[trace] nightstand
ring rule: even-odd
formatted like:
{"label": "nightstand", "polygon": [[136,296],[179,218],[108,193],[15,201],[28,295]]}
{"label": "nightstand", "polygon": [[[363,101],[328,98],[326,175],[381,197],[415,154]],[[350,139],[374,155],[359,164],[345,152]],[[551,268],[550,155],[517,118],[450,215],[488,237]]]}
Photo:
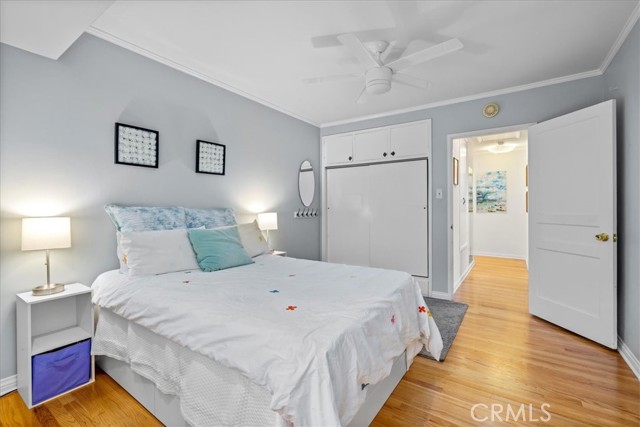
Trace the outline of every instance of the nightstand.
{"label": "nightstand", "polygon": [[94,327],[90,288],[79,283],[65,285],[64,292],[43,296],[33,296],[31,291],[17,294],[16,304],[17,326],[17,384],[18,392],[29,408],[93,382],[95,378],[94,361],[90,353]]}
{"label": "nightstand", "polygon": [[285,257],[287,256],[287,252],[285,251],[280,251],[274,250],[271,252],[272,254],[273,255]]}

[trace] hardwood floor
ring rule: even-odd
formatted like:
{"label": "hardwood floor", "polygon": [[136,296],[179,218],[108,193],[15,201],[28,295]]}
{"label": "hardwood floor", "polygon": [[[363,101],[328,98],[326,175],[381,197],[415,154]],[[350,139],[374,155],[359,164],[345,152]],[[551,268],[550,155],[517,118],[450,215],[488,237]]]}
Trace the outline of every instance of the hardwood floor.
{"label": "hardwood floor", "polygon": [[[469,304],[468,310],[452,347],[443,363],[418,357],[374,421],[373,426],[463,426],[468,425],[621,426],[640,426],[640,383],[617,352],[601,346],[528,314],[527,271],[523,261],[483,257],[476,257],[476,265],[456,294],[455,300]],[[506,420],[509,403],[512,409],[510,420]],[[491,419],[492,404],[498,416]],[[477,403],[474,411],[475,421],[470,413]],[[525,411],[518,414],[522,404]]]}
{"label": "hardwood floor", "polygon": [[12,392],[0,398],[0,427],[86,427],[90,426],[137,427],[158,427],[162,424],[106,374],[97,369],[94,383],[29,410],[22,400],[17,391]]}
{"label": "hardwood floor", "polygon": [[[480,425],[503,426],[521,425],[536,426],[640,426],[640,384],[619,354],[529,315],[527,311],[527,273],[523,261],[476,257],[476,266],[457,293],[455,299],[469,304],[469,309],[445,362],[441,363],[418,357],[374,421],[372,426],[451,426]],[[162,425],[104,373],[98,371],[95,383],[29,411],[15,391],[0,398],[0,426],[133,426],[154,427]],[[495,416],[491,418],[492,404]]]}

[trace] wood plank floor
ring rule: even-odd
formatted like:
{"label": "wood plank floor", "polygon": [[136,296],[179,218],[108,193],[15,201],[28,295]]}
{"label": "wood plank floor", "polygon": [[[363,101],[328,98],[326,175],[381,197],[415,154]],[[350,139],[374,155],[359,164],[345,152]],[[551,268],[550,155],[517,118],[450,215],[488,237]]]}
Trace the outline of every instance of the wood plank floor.
{"label": "wood plank floor", "polygon": [[[601,346],[528,314],[527,271],[523,261],[483,257],[476,257],[476,265],[456,294],[455,300],[469,304],[469,308],[452,347],[443,363],[418,357],[374,421],[373,426],[459,426],[474,425],[509,426],[513,425],[576,426],[640,426],[640,383],[617,352]],[[506,421],[508,403],[516,414],[524,404],[527,419],[522,412],[516,421],[513,415]],[[497,415],[491,420],[492,404]],[[487,405],[475,407],[473,420],[471,412],[475,404]]]}
{"label": "wood plank floor", "polygon": [[[619,354],[529,315],[527,311],[527,273],[523,261],[476,257],[476,266],[456,295],[456,300],[470,305],[459,332],[445,362],[441,363],[418,357],[373,423],[373,427],[394,426],[458,426],[473,425],[510,426],[514,425],[545,426],[640,426],[640,384]],[[130,426],[153,427],[162,425],[103,372],[98,371],[95,383],[29,411],[15,391],[0,398],[0,426]],[[511,408],[510,420],[506,420],[508,404]],[[492,404],[497,416],[491,417]]]}

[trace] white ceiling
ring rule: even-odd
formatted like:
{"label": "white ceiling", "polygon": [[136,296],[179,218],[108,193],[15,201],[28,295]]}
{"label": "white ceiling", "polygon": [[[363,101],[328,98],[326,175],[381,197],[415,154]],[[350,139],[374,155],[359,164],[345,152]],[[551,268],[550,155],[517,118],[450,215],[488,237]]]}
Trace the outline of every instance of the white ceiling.
{"label": "white ceiling", "polygon": [[[323,125],[369,116],[472,98],[500,91],[601,74],[638,15],[638,1],[558,1],[549,1],[158,1],[116,1],[87,28],[88,32],[314,124]],[[373,97],[366,105],[355,104],[364,82],[358,79],[305,85],[301,80],[305,78],[364,71],[350,51],[338,42],[337,35],[354,32],[364,42],[380,39],[397,42],[389,60],[401,55],[412,40],[410,50],[421,49],[454,38],[460,39],[465,47],[461,50],[406,70],[408,74],[431,81],[428,92],[395,85],[389,93]]]}
{"label": "white ceiling", "polygon": [[97,0],[84,2],[70,0],[62,1],[33,0],[27,1],[16,1],[0,0],[0,41],[7,44],[56,60],[80,37],[87,27],[112,4],[114,0],[101,1]]}

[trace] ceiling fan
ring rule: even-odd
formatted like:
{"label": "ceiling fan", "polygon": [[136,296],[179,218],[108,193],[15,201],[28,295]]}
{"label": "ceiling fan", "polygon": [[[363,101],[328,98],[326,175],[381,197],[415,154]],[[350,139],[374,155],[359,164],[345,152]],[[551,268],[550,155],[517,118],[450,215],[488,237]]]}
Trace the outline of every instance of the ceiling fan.
{"label": "ceiling fan", "polygon": [[[366,102],[369,94],[382,94],[388,92],[391,88],[392,82],[425,90],[429,87],[429,83],[421,79],[399,72],[405,69],[425,62],[463,48],[463,44],[455,38],[425,49],[420,50],[387,63],[383,63],[394,44],[381,40],[364,43],[353,33],[338,35],[338,40],[350,49],[364,67],[365,85],[358,98],[357,103],[361,104]],[[316,83],[362,77],[363,73],[352,73],[332,76],[304,79],[304,83]]]}

